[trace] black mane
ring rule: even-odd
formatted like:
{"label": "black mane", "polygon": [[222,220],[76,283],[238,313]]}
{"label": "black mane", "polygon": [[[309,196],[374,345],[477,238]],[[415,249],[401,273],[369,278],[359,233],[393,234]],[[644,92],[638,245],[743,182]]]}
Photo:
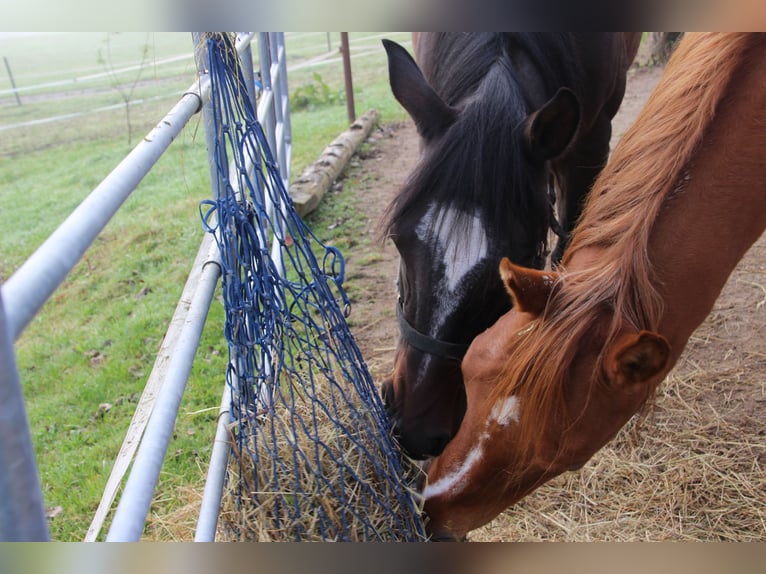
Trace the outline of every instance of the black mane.
{"label": "black mane", "polygon": [[[574,46],[567,35],[546,36],[544,44],[539,34],[446,34],[437,43],[439,52],[432,57],[435,63],[429,70],[429,82],[447,103],[461,110],[457,120],[441,137],[430,142],[423,158],[389,209],[386,232],[395,235],[397,225],[407,225],[407,213],[422,202],[433,202],[465,211],[480,209],[485,211],[483,219],[494,230],[513,235],[511,244],[520,256],[534,254],[539,258],[544,256],[551,213],[548,194],[530,181],[529,162],[534,161],[528,154],[522,136],[523,122],[533,109],[523,78],[514,68],[512,53],[523,50],[539,75],[534,81],[543,88],[547,100],[560,86],[568,86],[579,92],[572,79],[578,75],[573,60]],[[528,265],[540,266],[538,261],[526,261]]]}

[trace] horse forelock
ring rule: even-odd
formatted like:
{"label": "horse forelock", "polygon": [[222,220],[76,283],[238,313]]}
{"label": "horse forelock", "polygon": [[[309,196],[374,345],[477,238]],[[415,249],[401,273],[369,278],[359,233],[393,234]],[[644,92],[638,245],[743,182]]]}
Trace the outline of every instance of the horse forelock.
{"label": "horse forelock", "polygon": [[[660,82],[635,122],[622,139],[593,187],[562,263],[559,288],[555,289],[542,316],[531,329],[516,341],[494,386],[492,404],[504,397],[519,396],[524,405],[516,434],[521,450],[515,454],[520,461],[527,460],[543,429],[555,417],[577,418],[578,413],[566,413],[565,391],[574,362],[585,343],[601,349],[593,371],[592,389],[605,384],[603,363],[610,343],[625,326],[656,331],[663,311],[648,253],[650,233],[665,201],[675,193],[688,175],[688,167],[738,67],[754,39],[742,34],[690,34],[681,43],[668,64]],[[578,266],[576,271],[567,267],[587,247],[601,250],[592,265]]]}

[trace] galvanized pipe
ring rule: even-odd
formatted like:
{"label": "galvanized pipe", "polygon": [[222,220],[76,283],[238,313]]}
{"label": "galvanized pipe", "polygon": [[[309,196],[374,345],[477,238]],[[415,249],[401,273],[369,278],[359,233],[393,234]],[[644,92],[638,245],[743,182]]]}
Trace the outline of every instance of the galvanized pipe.
{"label": "galvanized pipe", "polygon": [[285,60],[285,54],[284,43],[281,39],[279,33],[270,33],[270,51],[271,61],[270,72],[272,84],[276,98],[274,107],[275,115],[275,132],[273,136],[274,144],[271,149],[278,163],[279,169],[283,179],[286,172],[286,166],[284,165],[285,153],[285,141],[279,137],[280,127],[284,125],[284,118],[285,102],[288,96],[282,90],[280,63]]}
{"label": "galvanized pipe", "polygon": [[13,340],[17,340],[24,329],[77,263],[88,248],[142,179],[151,169],[188,121],[201,107],[202,92],[199,88],[199,83],[195,83],[176,105],[89,195],[8,280],[2,289],[7,317]]}
{"label": "galvanized pipe", "polygon": [[[200,111],[204,102],[209,99],[210,82],[202,69],[199,81],[193,83],[180,100],[168,113],[88,196],[8,280],[2,288],[6,306],[7,320],[14,340],[18,339],[23,330],[74,267],[88,248],[143,178],[152,168],[193,115]],[[234,45],[240,53],[249,46],[254,34],[241,34]]]}
{"label": "galvanized pipe", "polygon": [[[258,110],[258,117],[266,135],[270,149],[276,150],[276,142],[274,139],[274,132],[276,124],[276,113],[275,109],[278,103],[274,99],[273,85],[271,47],[271,33],[260,32],[258,36],[259,59],[261,70],[261,79],[263,88],[262,105]],[[266,107],[266,98],[271,98],[270,106]]]}
{"label": "galvanized pipe", "polygon": [[154,406],[167,374],[167,367],[172,359],[175,347],[184,326],[190,305],[199,284],[200,274],[205,263],[211,259],[211,250],[214,245],[213,235],[205,232],[182,293],[164,336],[153,367],[145,386],[104,489],[101,500],[84,539],[85,542],[95,542],[112,507],[115,498],[137,450]]}
{"label": "galvanized pipe", "polygon": [[[224,434],[226,430],[225,425],[230,414],[229,407],[231,402],[226,399],[231,396],[229,390],[225,384],[224,388],[214,442],[209,465],[197,527],[195,533],[195,541],[214,541],[220,508],[229,453],[229,446]],[[218,167],[222,162],[220,157],[216,156],[216,139],[221,135],[217,133],[214,118],[213,103],[209,99],[203,107],[202,116],[205,133],[208,157],[209,175],[214,198],[219,199],[220,191],[225,188],[222,176],[218,171]],[[223,253],[226,262],[229,267],[236,261],[236,254],[230,253]],[[198,65],[208,67],[207,54],[199,59]],[[233,178],[232,185],[238,185],[238,178]],[[195,37],[195,46],[201,38]]]}
{"label": "galvanized pipe", "polygon": [[221,270],[220,266],[215,262],[217,257],[217,246],[213,245],[209,261],[203,267],[198,288],[191,303],[184,327],[175,348],[173,357],[168,367],[168,371],[144,435],[107,536],[107,541],[139,541],[141,536],[168,446],[172,435],[182,398]]}
{"label": "galvanized pipe", "polygon": [[[241,59],[244,78],[249,100],[250,100],[254,110],[256,106],[256,96],[254,78],[254,70],[252,52],[250,41],[254,35],[254,33],[248,33],[249,38],[245,48],[241,52]],[[240,34],[237,40],[243,40],[244,34]]]}
{"label": "galvanized pipe", "polygon": [[0,293],[0,542],[49,541],[49,535],[31,438],[13,346],[14,342],[10,328],[7,322],[2,297]]}
{"label": "galvanized pipe", "polygon": [[195,533],[195,542],[214,542],[216,533],[218,520],[230,450],[230,434],[232,394],[232,389],[225,384],[220,406],[216,432],[199,515]]}

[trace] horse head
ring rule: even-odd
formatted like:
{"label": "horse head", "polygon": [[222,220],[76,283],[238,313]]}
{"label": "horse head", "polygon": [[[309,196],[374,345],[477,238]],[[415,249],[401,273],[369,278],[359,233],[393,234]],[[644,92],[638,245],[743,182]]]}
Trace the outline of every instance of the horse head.
{"label": "horse head", "polygon": [[504,259],[500,267],[503,280],[513,300],[513,308],[494,325],[474,339],[461,365],[466,385],[468,409],[457,435],[428,469],[428,484],[424,491],[430,532],[440,539],[463,539],[466,533],[486,523],[539,486],[562,472],[579,469],[641,408],[666,373],[670,352],[668,342],[658,334],[633,329],[624,323],[612,334],[614,324],[608,310],[596,310],[588,321],[587,335],[564,341],[546,328],[552,320],[551,301],[563,283],[556,273],[522,268]]}
{"label": "horse head", "polygon": [[[467,405],[460,364],[471,340],[509,309],[509,301],[495,271],[502,254],[511,253],[517,262],[534,267],[543,266],[551,212],[546,162],[566,150],[577,129],[580,111],[574,93],[564,88],[537,110],[528,111],[516,87],[501,77],[493,80],[501,95],[480,89],[464,100],[448,102],[439,95],[404,48],[384,40],[389,59],[390,84],[395,97],[410,114],[421,138],[421,156],[417,167],[391,208],[388,232],[400,254],[397,313],[400,331],[392,377],[383,382],[382,393],[398,440],[411,457],[422,458],[438,455],[457,431]],[[486,100],[502,99],[502,105],[483,107]]]}

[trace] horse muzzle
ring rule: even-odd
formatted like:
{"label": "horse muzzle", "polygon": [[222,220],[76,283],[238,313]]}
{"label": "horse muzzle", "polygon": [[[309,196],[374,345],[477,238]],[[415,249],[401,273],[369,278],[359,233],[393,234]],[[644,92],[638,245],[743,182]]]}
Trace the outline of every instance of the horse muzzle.
{"label": "horse muzzle", "polygon": [[408,456],[416,460],[423,460],[436,456],[442,452],[451,438],[451,433],[437,429],[428,429],[418,423],[414,425],[409,425],[402,419],[394,403],[394,394],[393,383],[389,380],[385,380],[381,386],[381,393],[383,397],[385,409],[390,421],[392,433],[399,445]]}

